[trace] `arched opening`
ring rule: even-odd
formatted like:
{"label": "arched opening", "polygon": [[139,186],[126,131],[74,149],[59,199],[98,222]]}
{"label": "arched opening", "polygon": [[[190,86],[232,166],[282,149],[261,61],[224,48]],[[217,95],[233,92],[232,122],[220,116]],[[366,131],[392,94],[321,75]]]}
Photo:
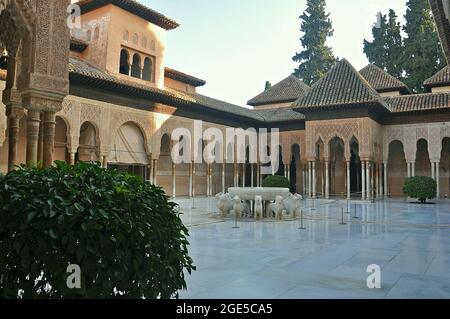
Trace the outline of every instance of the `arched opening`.
{"label": "arched opening", "polygon": [[97,143],[98,139],[97,136],[98,136],[96,128],[94,125],[88,122],[84,122],[80,129],[80,135],[78,151],[76,158],[77,161],[88,162],[95,162],[99,160],[98,155],[98,147]]}
{"label": "arched opening", "polygon": [[299,192],[301,187],[300,186],[301,179],[298,177],[302,176],[300,174],[300,167],[301,169],[300,160],[300,147],[298,144],[294,144],[291,148],[291,152],[290,173],[290,179],[291,191],[295,193]]}
{"label": "arched opening", "polygon": [[276,170],[275,175],[281,176],[285,176],[285,165],[283,159],[283,153],[282,146],[279,146],[278,149],[278,170],[277,167],[274,167],[274,170]]}
{"label": "arched opening", "polygon": [[130,72],[129,65],[129,54],[127,50],[123,49],[122,48],[120,55],[120,62],[119,73],[127,75],[129,75],[129,70]]}
{"label": "arched opening", "polygon": [[144,61],[144,66],[143,70],[142,79],[148,81],[152,81],[153,67],[153,63],[151,59],[147,57]]}
{"label": "arched opening", "polygon": [[164,134],[161,138],[160,150],[160,154],[159,158],[157,162],[157,184],[163,188],[167,194],[171,194],[172,188],[172,165],[171,148],[172,144],[169,134]]}
{"label": "arched opening", "polygon": [[340,196],[346,193],[345,181],[346,177],[345,145],[344,142],[340,137],[334,137],[330,142],[330,165],[329,169],[330,171],[330,195],[338,195]]}
{"label": "arched opening", "polygon": [[407,164],[406,162],[403,144],[400,141],[396,140],[390,143],[389,147],[388,168],[387,166],[388,174],[388,192],[390,196],[404,196],[403,189],[404,183],[407,177]]}
{"label": "arched opening", "polygon": [[440,177],[439,182],[440,180],[440,196],[445,198],[449,198],[450,194],[450,138],[448,137],[443,139],[442,144],[442,149],[441,154],[439,175]]}
{"label": "arched opening", "polygon": [[61,117],[57,116],[56,119],[55,131],[54,154],[54,161],[66,161],[66,163],[68,158],[67,139],[67,126],[65,122]]}
{"label": "arched opening", "polygon": [[139,126],[132,122],[128,122],[121,126],[117,132],[111,152],[108,158],[108,167],[117,169],[147,179],[148,175],[147,169],[149,162],[146,149],[145,137]]}
{"label": "arched opening", "polygon": [[131,76],[137,78],[141,79],[141,59],[138,53],[133,55],[133,60],[131,68]]}
{"label": "arched opening", "polygon": [[418,176],[427,176],[431,177],[432,176],[431,171],[431,162],[429,157],[428,148],[428,143],[425,139],[421,139],[417,141],[416,163],[416,168],[415,175]]}
{"label": "arched opening", "polygon": [[361,183],[362,175],[361,162],[359,154],[359,144],[355,137],[350,142],[350,156],[351,154],[350,163],[350,190],[352,194],[359,196],[362,191],[362,181]]}

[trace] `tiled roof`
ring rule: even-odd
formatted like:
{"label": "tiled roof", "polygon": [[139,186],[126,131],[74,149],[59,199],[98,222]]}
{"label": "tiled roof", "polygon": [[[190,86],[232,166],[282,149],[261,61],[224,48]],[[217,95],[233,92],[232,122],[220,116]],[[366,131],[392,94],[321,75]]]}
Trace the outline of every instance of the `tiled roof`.
{"label": "tiled roof", "polygon": [[273,86],[252,99],[248,101],[248,105],[256,106],[261,105],[280,103],[287,102],[292,102],[303,96],[308,92],[310,88],[304,83],[299,79],[293,75],[290,76],[278,83]]}
{"label": "tiled roof", "polygon": [[384,101],[381,97],[370,85],[354,68],[345,58],[339,62],[321,79],[312,86],[310,91],[305,96],[300,98],[294,103],[294,107],[302,109],[316,109],[343,106],[346,105],[369,105],[376,104],[385,106]]}
{"label": "tiled roof", "polygon": [[165,70],[165,77],[175,80],[198,87],[206,85],[206,81],[176,70],[166,67]]}
{"label": "tiled roof", "polygon": [[425,81],[424,84],[425,87],[433,87],[450,85],[450,67],[446,66],[441,70],[437,73]]}
{"label": "tiled roof", "polygon": [[389,110],[394,113],[407,112],[427,111],[439,109],[450,108],[450,93],[428,93],[426,94],[417,94],[386,98],[386,102],[387,102],[389,106]]}
{"label": "tiled roof", "polygon": [[165,102],[167,98],[175,101],[188,103],[193,101],[188,95],[178,91],[167,89],[163,90],[149,86],[139,84],[132,81],[127,81],[117,76],[104,72],[97,68],[78,58],[70,57],[69,64],[69,69],[71,80],[81,78],[86,80],[86,79],[95,84],[103,84],[112,89],[123,89],[129,91],[138,91],[146,95],[149,95],[156,99],[155,102],[160,102],[161,97]]}
{"label": "tiled roof", "polygon": [[140,3],[135,0],[81,0],[76,3],[80,6],[82,14],[89,12],[109,4],[112,4],[140,17],[162,28],[167,30],[171,30],[179,27],[179,24],[173,20],[155,11]]}
{"label": "tiled roof", "polygon": [[401,91],[408,94],[409,90],[405,84],[396,78],[374,64],[370,64],[358,72],[367,80],[367,81],[373,88],[379,92],[397,91]]}
{"label": "tiled roof", "polygon": [[276,109],[260,110],[256,110],[254,111],[264,118],[266,122],[279,122],[296,121],[300,121],[305,120],[305,116],[302,114],[291,109],[287,108],[288,109]]}
{"label": "tiled roof", "polygon": [[82,52],[87,48],[89,44],[86,42],[82,40],[72,36],[70,36],[70,49],[71,51]]}
{"label": "tiled roof", "polygon": [[204,108],[218,111],[243,117],[260,122],[272,122],[276,121],[301,120],[303,119],[302,115],[292,110],[278,110],[278,112],[257,111],[239,106],[196,93],[187,93],[167,88],[163,90],[133,82],[124,80],[117,76],[104,72],[80,59],[71,57],[69,63],[69,68],[71,80],[81,79],[93,84],[105,86],[109,89],[117,91],[123,89],[126,93],[136,95],[136,93],[151,98],[153,102],[168,103],[172,103],[168,105],[190,105],[194,104]]}

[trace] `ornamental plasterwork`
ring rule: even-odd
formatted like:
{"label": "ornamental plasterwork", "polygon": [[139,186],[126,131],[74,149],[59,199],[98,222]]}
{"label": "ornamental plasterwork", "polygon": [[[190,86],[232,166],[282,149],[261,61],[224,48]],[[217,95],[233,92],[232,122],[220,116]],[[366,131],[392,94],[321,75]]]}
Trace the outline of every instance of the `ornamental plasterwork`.
{"label": "ornamental plasterwork", "polygon": [[383,157],[386,162],[389,155],[389,145],[396,140],[402,143],[404,149],[406,161],[410,162],[414,162],[416,158],[417,146],[417,142],[421,139],[427,140],[429,155],[431,161],[439,161],[441,156],[442,142],[445,137],[450,137],[450,122],[440,123],[397,125],[383,127]]}

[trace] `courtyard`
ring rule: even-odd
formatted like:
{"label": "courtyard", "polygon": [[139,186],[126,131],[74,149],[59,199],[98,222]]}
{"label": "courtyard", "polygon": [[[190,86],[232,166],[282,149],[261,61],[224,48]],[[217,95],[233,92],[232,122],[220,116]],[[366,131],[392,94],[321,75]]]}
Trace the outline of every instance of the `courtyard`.
{"label": "courtyard", "polygon": [[[182,219],[190,231],[190,253],[197,267],[197,271],[187,278],[188,290],[181,292],[180,298],[199,299],[208,298],[271,299],[324,298],[371,298],[450,298],[450,200],[441,200],[434,204],[422,205],[411,203],[401,199],[391,199],[373,203],[361,201],[350,202],[339,200],[317,201],[307,200],[302,202],[305,230],[300,230],[300,220],[277,222],[259,222],[241,221],[236,229],[233,220],[222,221],[212,213],[217,211],[214,198],[195,199],[195,209],[192,209],[192,200],[184,199],[177,200],[183,213]],[[369,275],[366,271],[371,263],[381,266],[381,289],[369,289],[366,282]],[[346,225],[342,225],[342,211]]]}

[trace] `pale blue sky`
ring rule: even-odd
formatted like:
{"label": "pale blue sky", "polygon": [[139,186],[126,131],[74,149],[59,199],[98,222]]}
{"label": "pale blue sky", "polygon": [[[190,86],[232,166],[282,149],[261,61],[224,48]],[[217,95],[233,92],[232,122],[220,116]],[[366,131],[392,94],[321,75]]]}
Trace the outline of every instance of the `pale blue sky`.
{"label": "pale blue sky", "polygon": [[[162,13],[182,24],[178,29],[168,32],[167,37],[166,65],[204,79],[208,83],[198,91],[206,95],[244,106],[248,100],[262,91],[266,80],[274,84],[285,78],[293,71],[295,64],[291,58],[300,47],[300,21],[298,17],[306,9],[306,0],[138,0],[153,9]],[[327,11],[331,13],[331,17],[335,31],[334,36],[329,42],[336,56],[348,59],[358,70],[368,64],[363,51],[363,38],[371,38],[371,26],[375,21],[377,11],[387,12],[392,7],[403,21],[406,0],[327,0]]]}

